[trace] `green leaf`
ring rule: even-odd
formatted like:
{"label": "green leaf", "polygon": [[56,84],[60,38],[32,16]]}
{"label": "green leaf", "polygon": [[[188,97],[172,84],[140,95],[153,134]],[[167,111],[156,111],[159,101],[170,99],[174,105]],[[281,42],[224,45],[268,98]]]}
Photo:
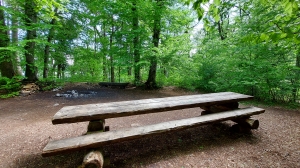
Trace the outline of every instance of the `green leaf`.
{"label": "green leaf", "polygon": [[293,6],[292,6],[295,11],[299,10],[298,9],[298,5],[299,1],[297,4],[297,1],[294,1],[293,4]]}
{"label": "green leaf", "polygon": [[281,39],[281,33],[274,33],[270,36],[273,41],[276,42],[280,39]]}
{"label": "green leaf", "polygon": [[214,18],[216,22],[220,21],[220,16],[218,15],[214,15]]}
{"label": "green leaf", "polygon": [[221,5],[220,4],[220,0],[214,0],[213,3],[217,6]]}
{"label": "green leaf", "polygon": [[280,21],[282,17],[282,16],[283,15],[279,14],[275,16],[275,21]]}
{"label": "green leaf", "polygon": [[293,9],[293,3],[291,2],[290,2],[286,3],[286,5],[284,7],[286,12],[290,15],[292,15]]}
{"label": "green leaf", "polygon": [[280,38],[285,38],[287,35],[287,33],[281,33]]}
{"label": "green leaf", "polygon": [[264,41],[269,39],[269,36],[264,33],[262,33],[260,37],[260,39]]}
{"label": "green leaf", "polygon": [[204,12],[205,11],[201,8],[199,8],[195,11],[197,11],[198,19],[199,20],[201,20],[203,16]]}
{"label": "green leaf", "polygon": [[296,44],[300,44],[300,35],[298,35],[295,39],[294,37],[294,41]]}

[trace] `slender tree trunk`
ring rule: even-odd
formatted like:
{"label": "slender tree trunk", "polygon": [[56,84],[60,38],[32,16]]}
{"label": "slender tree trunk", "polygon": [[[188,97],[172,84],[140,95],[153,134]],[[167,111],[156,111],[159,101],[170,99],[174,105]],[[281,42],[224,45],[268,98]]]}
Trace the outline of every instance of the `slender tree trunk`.
{"label": "slender tree trunk", "polygon": [[[98,31],[95,25],[94,27],[94,56],[96,59],[97,53],[97,33]],[[100,36],[99,37],[100,39]]]}
{"label": "slender tree trunk", "polygon": [[134,80],[136,85],[139,84],[140,84],[141,80],[140,67],[139,63],[140,59],[140,53],[139,48],[140,50],[139,44],[140,46],[139,35],[139,31],[138,33],[139,26],[138,22],[139,22],[138,14],[136,4],[136,0],[134,0],[133,4],[132,2],[133,8],[132,6],[133,26],[133,34],[134,32],[133,44],[134,66],[134,78],[135,76]]}
{"label": "slender tree trunk", "polygon": [[[156,0],[156,8],[154,16],[154,20],[153,35],[152,40],[154,47],[158,47],[160,38],[161,26],[160,21],[161,23],[161,10],[163,6],[163,0]],[[151,59],[150,62],[151,65],[150,65],[148,78],[145,84],[147,90],[148,89],[153,89],[157,88],[156,80],[157,64],[157,59],[156,54],[154,54]]]}
{"label": "slender tree trunk", "polygon": [[110,66],[111,64],[110,68],[111,80],[109,81],[114,82],[115,82],[115,79],[114,66],[113,50],[112,47],[114,32],[114,27],[113,23],[114,21],[112,17],[112,25],[111,29],[110,42],[110,52],[109,50],[110,56]]}
{"label": "slender tree trunk", "polygon": [[[102,49],[103,53],[102,67],[103,75],[103,81],[107,81],[107,73],[106,66],[107,62],[106,58],[107,50],[107,44],[105,42],[101,45],[103,46],[103,51]],[[105,41],[106,37],[106,34],[105,23],[104,22],[102,26],[104,27],[102,29],[103,33],[103,37]]]}
{"label": "slender tree trunk", "polygon": [[[12,43],[15,45],[18,45],[18,21],[16,17],[12,17],[11,23],[13,27],[12,32],[12,36],[11,34],[12,39]],[[22,76],[22,69],[20,63],[21,65],[20,56],[19,58],[18,54],[17,51],[13,52],[14,62],[14,70],[16,74],[16,75],[21,76]],[[15,10],[17,10],[16,7]]]}
{"label": "slender tree trunk", "polygon": [[224,34],[221,22],[223,21],[219,21],[217,22],[219,35],[221,40],[225,40],[226,38]]}
{"label": "slender tree trunk", "polygon": [[[15,74],[13,66],[11,54],[12,54],[11,51],[7,50],[1,50],[0,53],[0,66],[1,76],[9,78],[12,78]],[[3,8],[0,8],[0,47],[8,47],[9,43],[9,39],[7,27],[5,23],[5,19],[4,12]],[[1,0],[0,2],[0,7],[2,7]]]}
{"label": "slender tree trunk", "polygon": [[34,63],[35,42],[31,40],[37,39],[36,38],[37,34],[36,32],[36,28],[32,25],[35,24],[37,21],[37,13],[34,8],[36,6],[33,0],[26,0],[25,3],[25,24],[27,28],[26,40],[28,40],[24,48],[25,48],[26,68],[25,72],[25,76],[27,81],[34,82],[38,80],[37,75],[37,69]]}
{"label": "slender tree trunk", "polygon": [[[48,44],[45,46],[44,53],[44,65],[43,74],[43,78],[47,78],[48,77],[49,69],[48,64],[49,64],[50,48],[50,44],[54,36],[54,29],[55,31],[54,26],[56,23],[56,18],[53,18],[50,23],[51,26],[52,24],[52,26],[49,31],[47,39]],[[54,11],[55,13],[56,15],[57,13],[57,9],[56,7]]]}
{"label": "slender tree trunk", "polygon": [[57,78],[61,78],[62,68],[62,64],[58,64],[57,67]]}
{"label": "slender tree trunk", "polygon": [[[128,60],[127,64],[128,62],[128,65],[133,65],[134,64],[133,61],[133,57],[129,56],[132,54],[132,46],[131,45],[127,45],[127,49],[129,57]],[[128,76],[132,76],[132,70],[133,66],[128,66],[127,69],[127,74]]]}
{"label": "slender tree trunk", "polygon": [[121,80],[121,67],[119,65],[118,70],[119,82],[120,84]]}
{"label": "slender tree trunk", "polygon": [[[300,80],[300,70],[295,70],[295,79],[293,93],[293,97],[295,103],[299,97]],[[300,49],[299,47],[298,52],[296,58],[296,67],[300,69]]]}

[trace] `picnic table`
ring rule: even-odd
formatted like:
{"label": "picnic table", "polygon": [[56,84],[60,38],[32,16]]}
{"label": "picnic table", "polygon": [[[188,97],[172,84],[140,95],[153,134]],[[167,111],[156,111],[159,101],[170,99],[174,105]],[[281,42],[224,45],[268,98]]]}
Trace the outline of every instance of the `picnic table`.
{"label": "picnic table", "polygon": [[[126,101],[106,103],[89,104],[85,105],[67,106],[62,108],[53,116],[52,123],[57,124],[72,123],[89,121],[86,135],[59,140],[51,141],[47,144],[43,150],[42,156],[50,156],[62,153],[80,150],[88,149],[89,151],[85,157],[82,166],[84,167],[91,164],[101,167],[106,164],[102,148],[106,145],[160,134],[182,130],[207,124],[229,120],[236,122],[238,127],[248,130],[257,129],[259,125],[258,120],[250,118],[253,115],[257,115],[262,113],[266,110],[260,108],[254,107],[239,108],[239,101],[252,100],[253,96],[246,95],[232,92],[222,92],[218,93],[202,94],[181,96],[147,99]],[[105,119],[162,112],[190,108],[199,107],[204,110],[200,116],[191,118],[169,121],[150,125],[121,129],[119,130],[109,131],[108,126],[105,126]]]}

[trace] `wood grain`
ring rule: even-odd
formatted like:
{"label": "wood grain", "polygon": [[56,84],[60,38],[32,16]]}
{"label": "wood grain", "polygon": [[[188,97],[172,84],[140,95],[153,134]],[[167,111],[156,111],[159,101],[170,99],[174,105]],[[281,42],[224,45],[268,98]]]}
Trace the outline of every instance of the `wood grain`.
{"label": "wood grain", "polygon": [[52,124],[70,123],[87,121],[103,119],[120,117],[150,113],[154,113],[180,109],[197,107],[204,106],[208,106],[216,104],[231,102],[235,102],[239,101],[252,99],[254,97],[250,96],[231,92],[223,92],[217,93],[195,95],[181,96],[161,98],[148,99],[116,102],[92,104],[73,106],[68,106],[64,107],[55,114],[52,120]]}
{"label": "wood grain", "polygon": [[42,156],[49,156],[65,152],[67,152],[89,148],[96,148],[101,146],[124,141],[145,137],[163,133],[185,129],[215,122],[220,122],[222,121],[246,117],[259,114],[264,112],[265,110],[260,108],[252,107],[248,107],[250,108],[241,109],[211,114],[206,115],[198,117],[179,120],[170,121],[157,124],[138,127],[129,128],[107,132],[97,133],[77,137],[49,142],[43,150]]}

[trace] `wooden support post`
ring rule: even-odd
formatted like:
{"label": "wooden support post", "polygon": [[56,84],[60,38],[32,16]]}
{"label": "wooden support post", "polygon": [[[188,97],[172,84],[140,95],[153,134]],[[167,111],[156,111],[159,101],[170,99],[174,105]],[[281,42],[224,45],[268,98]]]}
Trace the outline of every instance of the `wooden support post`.
{"label": "wooden support post", "polygon": [[[80,167],[85,168],[105,168],[109,167],[110,163],[110,161],[109,157],[105,157],[103,148],[99,148],[95,149],[92,149],[88,151],[83,160],[82,166]],[[105,126],[105,119],[100,119],[102,120],[94,120],[89,122],[87,130],[87,134],[92,134],[96,132],[104,132],[109,131],[109,126]]]}
{"label": "wooden support post", "polygon": [[212,112],[205,110],[206,111],[202,111],[201,114],[201,115],[205,115],[213,113]]}
{"label": "wooden support post", "polygon": [[[220,104],[209,106],[203,106],[199,108],[201,108],[205,110],[206,111],[202,111],[201,115],[203,115],[220,112],[231,110],[238,109],[239,103],[237,102],[231,102],[233,103]],[[259,121],[254,119],[246,118],[242,118],[240,119],[235,119],[231,121],[233,121],[240,125],[236,125],[232,127],[235,129],[238,129],[240,133],[241,132],[246,132],[249,130],[253,129],[257,129],[259,126]]]}
{"label": "wooden support post", "polygon": [[237,102],[229,102],[231,103],[216,104],[217,105],[207,106],[201,106],[200,108],[204,109],[206,111],[201,115],[205,114],[214,113],[226,111],[237,109],[238,109],[239,103]]}
{"label": "wooden support post", "polygon": [[105,126],[104,132],[105,131],[106,132],[110,130],[109,126]]}
{"label": "wooden support post", "polygon": [[241,125],[242,126],[247,127],[251,129],[257,129],[259,126],[259,121],[254,119],[248,118],[244,118],[246,119],[237,119],[231,120]]}
{"label": "wooden support post", "polygon": [[100,131],[104,131],[105,127],[105,119],[100,119],[102,120],[94,120],[89,122],[87,130],[89,132]]}
{"label": "wooden support post", "polygon": [[99,150],[93,150],[89,152],[85,155],[85,156],[83,160],[82,167],[83,168],[93,168],[91,167],[99,168],[103,168],[104,162],[103,152]]}

